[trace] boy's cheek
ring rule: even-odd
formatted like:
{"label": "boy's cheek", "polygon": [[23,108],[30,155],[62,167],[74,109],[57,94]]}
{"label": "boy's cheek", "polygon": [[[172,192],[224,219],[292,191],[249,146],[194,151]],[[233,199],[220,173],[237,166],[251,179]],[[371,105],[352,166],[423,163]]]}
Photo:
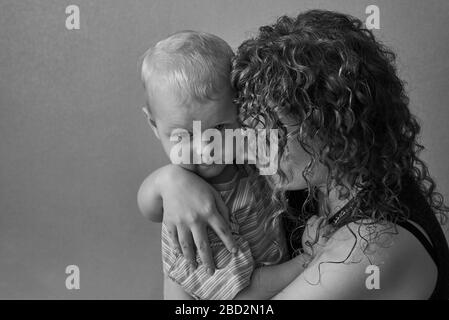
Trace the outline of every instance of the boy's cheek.
{"label": "boy's cheek", "polygon": [[172,163],[174,162],[171,159],[171,153],[173,148],[175,144],[167,139],[166,139],[163,137],[161,137],[160,141],[162,146],[165,153]]}
{"label": "boy's cheek", "polygon": [[164,149],[172,164],[181,165],[192,165],[192,152],[190,144],[186,142],[173,142],[169,141],[164,145]]}

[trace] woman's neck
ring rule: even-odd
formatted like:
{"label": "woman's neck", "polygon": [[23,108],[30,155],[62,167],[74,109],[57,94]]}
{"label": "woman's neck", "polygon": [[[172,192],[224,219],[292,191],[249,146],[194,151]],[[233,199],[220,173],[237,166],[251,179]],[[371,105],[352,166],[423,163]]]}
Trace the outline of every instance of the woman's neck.
{"label": "woman's neck", "polygon": [[332,185],[328,190],[327,186],[317,186],[318,206],[318,215],[323,216],[331,217],[335,214],[342,208],[355,196],[357,192],[354,188],[349,188],[349,196],[345,199],[339,199],[339,196],[341,188],[336,187]]}

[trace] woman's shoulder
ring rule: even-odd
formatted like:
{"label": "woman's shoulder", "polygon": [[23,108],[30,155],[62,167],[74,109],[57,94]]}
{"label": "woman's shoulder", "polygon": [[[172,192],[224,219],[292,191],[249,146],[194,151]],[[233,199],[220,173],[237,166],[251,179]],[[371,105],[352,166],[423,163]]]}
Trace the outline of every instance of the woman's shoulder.
{"label": "woman's shoulder", "polygon": [[427,298],[431,295],[436,283],[438,273],[437,268],[430,255],[418,239],[406,229],[391,222],[377,222],[366,219],[349,223],[341,227],[330,236],[323,250],[321,258],[324,261],[343,261],[348,264],[359,264],[360,268],[365,268],[366,274],[370,270],[378,270],[384,289],[390,292],[400,292],[400,297],[419,298]]}

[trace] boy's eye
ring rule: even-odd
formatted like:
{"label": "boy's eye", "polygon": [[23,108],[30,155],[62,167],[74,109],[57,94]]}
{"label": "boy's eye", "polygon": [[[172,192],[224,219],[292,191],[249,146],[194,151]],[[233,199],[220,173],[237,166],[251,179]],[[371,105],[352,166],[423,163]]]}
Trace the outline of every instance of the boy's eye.
{"label": "boy's eye", "polygon": [[172,133],[172,136],[176,137],[177,141],[177,142],[181,142],[183,138],[184,139],[189,139],[193,136],[193,132],[183,131],[181,132]]}
{"label": "boy's eye", "polygon": [[215,125],[215,129],[219,130],[220,131],[221,131],[226,128],[226,125],[224,124],[220,124],[216,126]]}

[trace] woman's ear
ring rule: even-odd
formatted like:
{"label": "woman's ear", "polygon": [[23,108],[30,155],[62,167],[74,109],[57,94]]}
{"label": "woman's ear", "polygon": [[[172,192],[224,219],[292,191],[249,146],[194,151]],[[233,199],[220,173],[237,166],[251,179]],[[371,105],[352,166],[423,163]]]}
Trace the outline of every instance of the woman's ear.
{"label": "woman's ear", "polygon": [[146,107],[142,107],[142,111],[143,111],[147,119],[147,120],[151,127],[157,138],[160,139],[159,132],[158,134],[157,126],[149,111]]}

